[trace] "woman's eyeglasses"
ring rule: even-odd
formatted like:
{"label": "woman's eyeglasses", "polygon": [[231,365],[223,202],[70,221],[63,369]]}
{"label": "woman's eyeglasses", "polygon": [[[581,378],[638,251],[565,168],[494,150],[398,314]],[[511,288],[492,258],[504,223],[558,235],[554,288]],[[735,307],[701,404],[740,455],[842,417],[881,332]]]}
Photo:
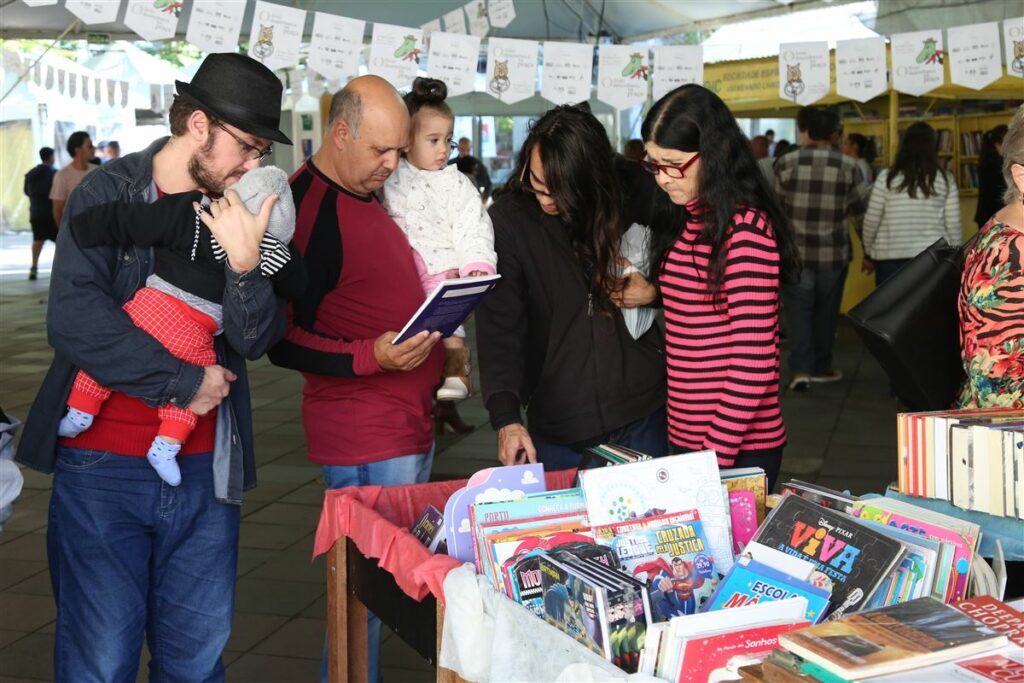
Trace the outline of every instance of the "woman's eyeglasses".
{"label": "woman's eyeglasses", "polygon": [[272,152],[272,144],[263,149],[258,148],[246,142],[229,130],[219,122],[215,122],[214,125],[227,133],[240,145],[243,156],[250,160],[262,160]]}
{"label": "woman's eyeglasses", "polygon": [[532,186],[529,176],[530,174],[529,169],[529,165],[525,165],[521,174],[520,183],[522,188],[526,191],[541,197],[552,199],[552,194],[537,189]]}
{"label": "woman's eyeglasses", "polygon": [[641,168],[649,174],[656,175],[660,172],[665,173],[665,175],[672,178],[681,179],[685,177],[685,171],[699,159],[700,155],[697,153],[681,166],[658,164],[647,158],[643,159],[638,162]]}

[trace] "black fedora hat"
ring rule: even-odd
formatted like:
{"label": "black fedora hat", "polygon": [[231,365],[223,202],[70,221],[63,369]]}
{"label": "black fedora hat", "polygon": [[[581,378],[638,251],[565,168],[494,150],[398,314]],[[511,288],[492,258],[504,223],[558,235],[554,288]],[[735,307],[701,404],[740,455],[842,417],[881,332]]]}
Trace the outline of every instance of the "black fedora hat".
{"label": "black fedora hat", "polygon": [[291,141],[280,129],[280,111],[282,96],[282,85],[279,79],[264,65],[247,56],[236,53],[216,53],[206,56],[190,83],[175,81],[178,94],[189,96],[220,119],[252,135],[291,145]]}

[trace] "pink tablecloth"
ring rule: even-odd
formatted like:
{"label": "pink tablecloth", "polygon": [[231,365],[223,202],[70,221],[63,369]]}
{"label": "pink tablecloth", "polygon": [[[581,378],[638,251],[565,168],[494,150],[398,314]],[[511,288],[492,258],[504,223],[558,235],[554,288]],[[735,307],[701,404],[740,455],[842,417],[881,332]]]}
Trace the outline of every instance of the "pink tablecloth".
{"label": "pink tablecloth", "polygon": [[[429,503],[442,512],[450,495],[467,484],[467,479],[396,487],[366,486],[326,491],[322,511],[315,538],[314,556],[327,552],[336,541],[343,537],[350,538],[363,555],[379,559],[379,565],[393,575],[400,589],[415,600],[422,600],[429,592],[443,602],[443,582],[448,573],[460,564],[456,559],[431,553],[408,531]],[[548,491],[571,486],[575,476],[575,470],[546,473]]]}

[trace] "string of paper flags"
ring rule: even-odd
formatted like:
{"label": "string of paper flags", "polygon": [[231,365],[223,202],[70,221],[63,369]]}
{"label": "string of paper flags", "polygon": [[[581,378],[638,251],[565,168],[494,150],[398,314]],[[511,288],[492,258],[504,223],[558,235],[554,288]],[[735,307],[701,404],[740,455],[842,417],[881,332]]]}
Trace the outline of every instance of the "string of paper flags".
{"label": "string of paper flags", "polygon": [[[597,99],[619,110],[645,103],[649,93],[655,100],[683,83],[703,83],[703,54],[701,46],[598,45],[596,79],[593,83],[594,45],[491,37],[487,38],[485,92],[509,104],[534,96],[539,80],[541,96],[557,105],[587,100],[595,86]],[[361,66],[404,89],[421,71],[445,81],[452,96],[474,92],[482,40],[493,27],[504,28],[517,16],[514,0],[475,0],[417,28],[373,23],[368,52],[363,45],[366,21],[316,11],[307,51],[306,66],[327,81],[341,81],[357,74]],[[887,62],[885,37],[837,41],[835,51],[836,92],[842,97],[863,102],[892,89],[918,97],[944,84],[947,59],[951,83],[979,90],[1003,76],[1003,60],[1008,75],[1024,79],[1024,16],[996,22],[897,34],[890,36],[891,67]],[[298,66],[308,11],[255,0],[248,54],[275,70]],[[826,97],[831,87],[829,44],[825,41],[780,44],[779,56],[779,97],[802,106]],[[209,53],[237,49],[246,3],[216,0],[193,0],[185,40]],[[126,0],[124,24],[148,41],[173,39],[184,0]],[[87,24],[116,21],[122,0],[65,0],[65,8]],[[22,0],[31,6],[56,4],[57,0]]]}

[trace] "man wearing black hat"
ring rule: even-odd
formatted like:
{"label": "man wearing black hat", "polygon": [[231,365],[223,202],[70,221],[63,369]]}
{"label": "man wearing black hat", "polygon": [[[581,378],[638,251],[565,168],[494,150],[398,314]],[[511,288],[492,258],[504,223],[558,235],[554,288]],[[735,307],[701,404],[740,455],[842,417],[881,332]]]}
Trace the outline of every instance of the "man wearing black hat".
{"label": "man wearing black hat", "polygon": [[[222,654],[231,626],[242,491],[255,484],[252,420],[245,360],[258,358],[285,333],[284,305],[275,298],[270,281],[258,273],[259,243],[266,226],[242,207],[232,206],[233,193],[221,201],[221,215],[233,218],[213,234],[226,253],[223,330],[214,343],[219,364],[204,368],[179,361],[152,337],[137,328],[120,308],[145,282],[152,269],[152,252],[142,248],[81,248],[70,230],[61,229],[52,273],[47,328],[56,355],[29,414],[16,460],[54,476],[47,541],[51,578],[58,611],[54,668],[56,680],[130,680],[135,678],[143,632],[148,638],[152,679],[223,681]],[[92,173],[70,194],[62,223],[87,208],[114,201],[147,202],[163,194],[198,190],[219,195],[270,152],[270,142],[292,143],[279,129],[282,86],[271,70],[239,53],[209,55],[190,83],[176,82],[178,94],[170,110],[171,137],[157,140],[144,151],[115,159]],[[181,449],[182,484],[176,488],[164,484],[143,456],[159,422],[155,407],[171,402],[200,414],[198,425]],[[73,379],[80,368],[114,391],[91,427],[72,442],[57,438],[57,429]]]}

